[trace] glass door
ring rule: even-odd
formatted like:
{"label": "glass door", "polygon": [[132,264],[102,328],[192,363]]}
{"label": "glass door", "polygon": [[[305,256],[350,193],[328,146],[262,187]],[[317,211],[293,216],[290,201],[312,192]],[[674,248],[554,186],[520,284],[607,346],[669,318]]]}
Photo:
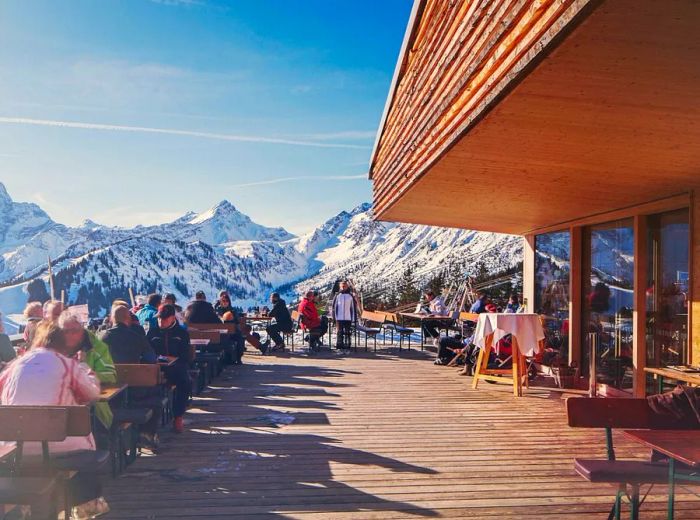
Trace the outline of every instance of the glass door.
{"label": "glass door", "polygon": [[585,366],[589,366],[589,353],[593,350],[595,357],[596,382],[620,390],[631,391],[633,384],[633,365],[632,361],[633,343],[634,263],[634,237],[633,218],[618,221],[595,225],[584,228],[583,281],[582,285],[583,307],[583,338]]}
{"label": "glass door", "polygon": [[646,300],[646,342],[647,366],[659,367],[687,364],[689,359],[688,352],[688,302],[689,280],[689,213],[687,209],[650,216],[648,220],[648,246]]}

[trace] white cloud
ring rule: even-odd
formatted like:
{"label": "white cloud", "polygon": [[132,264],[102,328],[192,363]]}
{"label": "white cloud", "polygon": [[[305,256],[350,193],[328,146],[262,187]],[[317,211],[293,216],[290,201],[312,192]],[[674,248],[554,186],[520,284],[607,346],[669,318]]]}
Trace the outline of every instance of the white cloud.
{"label": "white cloud", "polygon": [[0,117],[0,124],[28,125],[89,130],[160,134],[218,140],[240,142],[259,143],[309,147],[332,148],[366,149],[366,146],[340,143],[315,142],[307,140],[287,139],[250,135],[225,134],[195,131],[174,129],[119,125],[38,119],[17,117]]}
{"label": "white cloud", "polygon": [[257,186],[267,185],[300,181],[343,181],[363,179],[368,179],[368,174],[341,176],[304,176],[286,177],[253,182],[230,185],[229,188],[237,188]]}

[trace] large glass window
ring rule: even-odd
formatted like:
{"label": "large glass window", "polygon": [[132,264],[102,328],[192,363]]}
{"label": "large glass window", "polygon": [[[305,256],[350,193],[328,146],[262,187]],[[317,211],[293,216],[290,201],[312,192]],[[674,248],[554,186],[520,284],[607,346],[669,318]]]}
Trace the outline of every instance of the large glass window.
{"label": "large glass window", "polygon": [[685,209],[651,216],[648,220],[648,248],[646,302],[646,349],[648,366],[662,366],[688,364],[688,328],[689,252],[689,211]]}
{"label": "large glass window", "polygon": [[545,324],[546,344],[545,363],[550,364],[556,361],[566,363],[568,359],[569,309],[570,244],[570,233],[566,231],[537,235],[535,241],[536,254],[535,261],[535,312],[542,316]]}
{"label": "large glass window", "polygon": [[632,388],[633,382],[632,371],[634,280],[634,231],[632,218],[588,227],[584,229],[583,280],[582,279],[584,339],[584,355],[587,364],[592,341],[595,346],[596,366],[596,382],[627,391]]}

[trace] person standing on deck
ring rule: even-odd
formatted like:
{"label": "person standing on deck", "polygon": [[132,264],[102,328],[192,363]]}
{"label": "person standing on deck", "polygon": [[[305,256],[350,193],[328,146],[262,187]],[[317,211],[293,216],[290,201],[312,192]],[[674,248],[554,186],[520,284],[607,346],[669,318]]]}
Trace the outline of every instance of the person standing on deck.
{"label": "person standing on deck", "polygon": [[269,338],[262,345],[265,350],[269,347],[271,340],[274,342],[273,350],[283,350],[285,347],[284,341],[280,333],[291,333],[293,329],[292,319],[286,304],[285,300],[280,297],[279,293],[273,292],[270,297],[272,308],[267,315],[276,320],[265,328]]}
{"label": "person standing on deck", "polygon": [[[442,297],[435,295],[432,290],[425,291],[425,297],[429,306],[429,315],[434,316],[447,316],[448,313]],[[439,341],[440,337],[439,328],[445,327],[449,324],[445,321],[437,320],[431,320],[429,321],[424,321],[422,326],[424,336],[433,339],[433,342],[436,348],[439,347]]]}
{"label": "person standing on deck", "polygon": [[321,331],[321,321],[315,302],[315,291],[309,290],[298,306],[298,311],[300,315],[301,325],[302,329],[308,333],[310,351],[313,351],[316,347],[319,341],[319,335]]}
{"label": "person standing on deck", "polygon": [[176,357],[175,363],[166,367],[164,371],[168,381],[176,386],[173,404],[174,425],[173,429],[177,434],[184,431],[183,417],[186,410],[191,390],[191,382],[189,374],[189,366],[192,360],[189,333],[179,325],[176,318],[174,306],[165,304],[160,307],[156,316],[158,325],[148,331],[147,338],[155,351],[160,356]]}
{"label": "person standing on deck", "polygon": [[336,349],[350,349],[351,345],[352,328],[352,324],[357,321],[358,315],[358,307],[354,296],[351,291],[347,280],[342,280],[339,285],[339,291],[333,299],[331,312],[337,326],[337,338]]}

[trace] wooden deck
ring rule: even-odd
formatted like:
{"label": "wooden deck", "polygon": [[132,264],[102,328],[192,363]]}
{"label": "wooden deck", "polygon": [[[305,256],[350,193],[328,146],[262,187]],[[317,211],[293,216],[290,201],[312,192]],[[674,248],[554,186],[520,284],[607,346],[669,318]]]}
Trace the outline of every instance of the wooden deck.
{"label": "wooden deck", "polygon": [[[246,356],[246,365],[230,368],[196,401],[187,418],[187,432],[181,435],[165,434],[159,455],[141,458],[120,477],[107,483],[106,495],[112,508],[109,518],[224,518],[383,519],[433,517],[510,519],[523,518],[607,518],[613,488],[588,484],[572,472],[573,456],[604,456],[603,432],[568,429],[561,398],[546,391],[526,391],[526,397],[516,400],[507,386],[485,384],[475,392],[454,369],[433,366],[427,356],[415,351],[398,356],[357,353],[346,357],[327,354],[308,358],[298,354],[274,357]],[[657,488],[642,507],[642,518],[664,518],[665,489]],[[700,518],[700,501],[692,495],[680,494],[677,518]],[[619,456],[645,456],[645,451],[619,438]]]}

